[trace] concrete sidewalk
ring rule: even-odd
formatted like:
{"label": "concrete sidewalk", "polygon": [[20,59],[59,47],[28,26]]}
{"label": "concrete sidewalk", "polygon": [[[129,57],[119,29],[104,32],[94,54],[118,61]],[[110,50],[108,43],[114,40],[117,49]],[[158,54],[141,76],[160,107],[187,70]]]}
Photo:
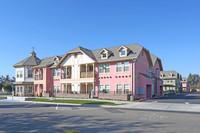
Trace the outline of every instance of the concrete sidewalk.
{"label": "concrete sidewalk", "polygon": [[200,104],[190,104],[170,103],[166,103],[148,102],[139,102],[121,101],[108,100],[94,99],[85,99],[67,98],[55,98],[57,99],[74,100],[84,100],[99,101],[112,102],[116,104],[125,104],[123,105],[108,106],[106,105],[96,105],[90,104],[86,105],[78,104],[64,103],[60,103],[42,102],[24,101],[19,101],[22,102],[30,103],[45,104],[53,104],[58,105],[56,104],[63,105],[75,106],[79,106],[84,107],[82,106],[89,107],[96,107],[111,108],[115,108],[132,109],[150,110],[171,111],[176,111],[181,112],[179,111],[186,112],[199,112],[200,114]]}
{"label": "concrete sidewalk", "polygon": [[154,110],[171,111],[175,111],[190,112],[199,112],[200,114],[200,104],[185,104],[169,103],[159,103],[153,102],[149,103],[143,102],[134,102],[136,103],[131,103],[124,105],[113,106],[113,108],[117,107],[118,108],[135,109]]}

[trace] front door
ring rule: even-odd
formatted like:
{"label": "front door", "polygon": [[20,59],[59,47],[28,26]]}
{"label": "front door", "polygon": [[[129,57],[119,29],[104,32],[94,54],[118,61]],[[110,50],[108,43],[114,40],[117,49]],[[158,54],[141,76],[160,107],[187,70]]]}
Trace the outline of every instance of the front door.
{"label": "front door", "polygon": [[147,98],[151,98],[152,92],[152,90],[151,85],[147,85],[146,88],[146,96]]}

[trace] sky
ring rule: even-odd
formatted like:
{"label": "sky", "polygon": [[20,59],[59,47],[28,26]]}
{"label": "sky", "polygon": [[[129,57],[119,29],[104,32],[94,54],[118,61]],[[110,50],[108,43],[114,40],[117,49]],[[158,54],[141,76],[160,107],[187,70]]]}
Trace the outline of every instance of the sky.
{"label": "sky", "polygon": [[32,51],[33,47],[37,55],[40,59],[57,55],[63,55],[68,51],[78,46],[82,46],[91,50],[137,43],[143,46],[162,60],[164,70],[174,70],[180,73],[184,77],[188,77],[189,73],[196,74],[200,74],[200,53],[200,1],[198,0],[0,0],[0,59],[1,63],[0,68],[0,75],[6,75],[15,76],[15,71],[13,65],[29,56]]}

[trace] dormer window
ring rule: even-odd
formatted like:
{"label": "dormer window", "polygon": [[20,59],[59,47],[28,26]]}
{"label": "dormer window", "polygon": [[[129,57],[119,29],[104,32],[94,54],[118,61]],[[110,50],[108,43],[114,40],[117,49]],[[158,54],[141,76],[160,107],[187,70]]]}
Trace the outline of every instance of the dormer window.
{"label": "dormer window", "polygon": [[107,53],[104,51],[102,54],[102,58],[106,58],[107,57]]}
{"label": "dormer window", "polygon": [[128,55],[131,50],[127,47],[123,45],[118,49],[119,51],[119,55],[120,57],[124,57]]}
{"label": "dormer window", "polygon": [[165,75],[163,74],[159,75],[162,77],[165,77]]}
{"label": "dormer window", "polygon": [[54,63],[56,66],[59,62],[59,59],[56,57],[55,56]]}
{"label": "dormer window", "polygon": [[123,47],[120,52],[121,52],[121,56],[125,56],[126,55],[126,51]]}
{"label": "dormer window", "polygon": [[109,58],[109,56],[113,53],[109,50],[104,48],[104,50],[103,48],[100,52],[101,56],[101,59],[105,59]]}
{"label": "dormer window", "polygon": [[169,75],[169,77],[173,77],[174,76],[171,72]]}

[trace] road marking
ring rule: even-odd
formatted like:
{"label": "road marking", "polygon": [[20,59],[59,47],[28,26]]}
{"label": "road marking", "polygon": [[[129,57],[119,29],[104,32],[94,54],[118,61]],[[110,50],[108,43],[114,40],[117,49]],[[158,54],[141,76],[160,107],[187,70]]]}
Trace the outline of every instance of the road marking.
{"label": "road marking", "polygon": [[64,130],[65,133],[70,133],[79,132],[81,131],[75,130]]}
{"label": "road marking", "polygon": [[[81,132],[79,130],[62,130],[66,133],[70,133]],[[63,133],[61,132],[54,132],[57,133]]]}
{"label": "road marking", "polygon": [[56,110],[58,110],[58,105],[57,103]]}
{"label": "road marking", "polygon": [[62,122],[52,121],[41,119],[33,118],[33,120],[44,121],[54,123],[65,124]]}
{"label": "road marking", "polygon": [[189,102],[185,102],[185,104],[191,104]]}

